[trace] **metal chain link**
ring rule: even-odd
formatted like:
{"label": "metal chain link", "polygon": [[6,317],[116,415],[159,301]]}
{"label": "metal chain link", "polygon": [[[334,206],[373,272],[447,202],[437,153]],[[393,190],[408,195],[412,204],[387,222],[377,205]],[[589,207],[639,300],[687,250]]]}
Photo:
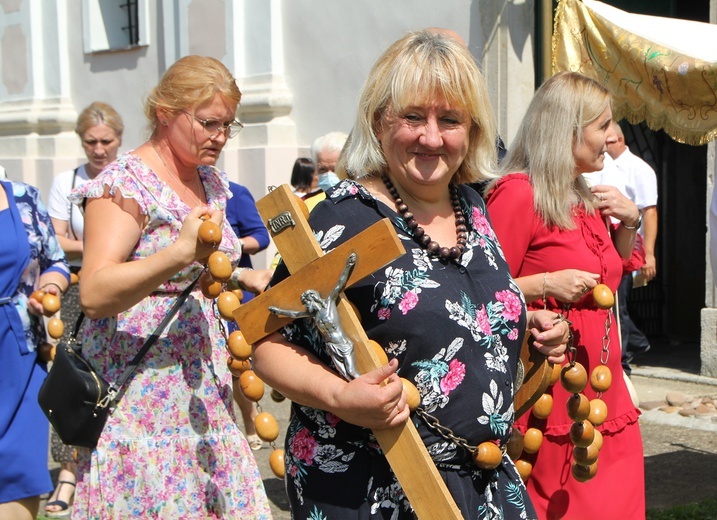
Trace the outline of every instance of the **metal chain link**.
{"label": "metal chain link", "polygon": [[607,315],[605,323],[605,334],[602,340],[602,349],[600,358],[600,362],[604,365],[606,365],[609,359],[609,355],[610,339],[609,335],[612,325],[613,313],[612,309],[609,309]]}
{"label": "metal chain link", "polygon": [[471,453],[473,453],[477,450],[477,446],[472,446],[468,444],[467,440],[457,436],[451,429],[440,424],[439,420],[421,408],[420,407],[415,410],[416,414],[423,419],[427,426],[440,436],[449,441],[465,449]]}

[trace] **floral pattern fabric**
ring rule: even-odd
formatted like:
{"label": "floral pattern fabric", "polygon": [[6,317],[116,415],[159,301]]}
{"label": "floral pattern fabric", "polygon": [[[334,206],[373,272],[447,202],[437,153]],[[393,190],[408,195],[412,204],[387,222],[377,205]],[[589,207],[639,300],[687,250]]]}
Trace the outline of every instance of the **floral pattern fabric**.
{"label": "floral pattern fabric", "polygon": [[[69,266],[55,234],[49,215],[37,189],[27,184],[15,182],[3,182],[11,207],[14,202],[19,218],[18,223],[13,220],[12,226],[23,229],[26,235],[18,237],[18,241],[23,241],[17,246],[18,256],[24,263],[20,268],[19,278],[8,286],[8,295],[4,289],[2,296],[10,296],[20,318],[25,341],[19,346],[23,352],[33,352],[38,344],[45,342],[46,335],[42,319],[28,313],[28,301],[30,296],[38,287],[39,278],[42,273],[55,271],[64,274],[69,282]],[[29,245],[29,251],[25,243],[25,239]]]}
{"label": "floral pattern fabric", "polygon": [[[155,518],[170,519],[247,518],[266,519],[271,517],[260,474],[248,444],[238,428],[234,414],[231,376],[226,364],[227,354],[221,320],[213,301],[206,299],[198,288],[192,292],[156,343],[144,357],[107,423],[95,451],[81,450],[73,518]],[[148,221],[139,240],[128,261],[140,261],[176,240],[189,207],[135,155],[130,152],[120,157],[92,181],[73,191],[70,201],[81,204],[84,199],[110,194],[136,200]],[[196,262],[175,275],[144,300],[113,317],[89,321],[82,334],[83,353],[99,373],[110,382],[116,381],[145,341],[168,312],[181,291],[202,272],[203,266]],[[225,208],[228,186],[224,173],[212,167],[199,167],[199,171],[209,205],[217,209]],[[220,249],[228,254],[235,266],[241,256],[238,241],[229,225],[224,225]]]}
{"label": "floral pattern fabric", "polygon": [[[403,219],[357,183],[346,180],[327,192],[327,199],[314,208],[309,220],[323,250],[331,250],[382,218],[390,219],[406,249],[406,254],[344,291],[358,310],[368,337],[378,342],[391,358],[399,358],[399,375],[412,381],[421,393],[422,408],[472,446],[491,440],[502,446],[508,441],[513,420],[513,385],[526,322],[524,298],[511,277],[481,199],[473,189],[459,185],[459,195],[469,230],[467,249],[457,262],[444,262],[428,256],[426,251],[415,243]],[[295,404],[286,439],[286,483],[294,518],[413,518],[412,509],[370,431],[347,423],[329,412]],[[496,470],[482,471],[473,464],[468,451],[436,433],[416,414],[411,415],[421,437],[466,519],[535,518],[525,489],[510,459],[506,455]],[[311,351],[326,365],[334,368],[318,332],[305,319],[296,321],[281,330],[288,340]],[[280,263],[273,283],[288,275]]]}

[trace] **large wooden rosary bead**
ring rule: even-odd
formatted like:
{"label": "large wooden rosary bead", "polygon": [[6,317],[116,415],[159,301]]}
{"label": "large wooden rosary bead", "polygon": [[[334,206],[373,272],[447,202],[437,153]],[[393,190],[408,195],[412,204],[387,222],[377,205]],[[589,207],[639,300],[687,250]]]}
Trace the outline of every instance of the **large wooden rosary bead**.
{"label": "large wooden rosary bead", "polygon": [[264,382],[251,370],[246,370],[239,376],[239,382],[243,393],[248,400],[257,402],[264,396]]}
{"label": "large wooden rosary bead", "polygon": [[61,304],[60,297],[50,293],[46,293],[42,298],[43,313],[46,317],[50,317],[60,310]]}
{"label": "large wooden rosary bead", "polygon": [[580,422],[576,422],[571,425],[569,436],[573,444],[580,447],[586,447],[593,443],[595,430],[593,424],[586,420]]}
{"label": "large wooden rosary bead", "polygon": [[242,373],[250,369],[252,364],[247,360],[240,360],[236,359],[231,356],[228,356],[227,363],[228,368],[234,377],[240,377]]}
{"label": "large wooden rosary bead", "polygon": [[49,336],[54,339],[58,339],[62,337],[64,333],[64,324],[61,319],[57,318],[52,318],[47,321],[46,329]]}
{"label": "large wooden rosary bead", "polygon": [[537,453],[543,441],[543,434],[541,430],[537,428],[529,428],[525,433],[523,437],[523,449],[526,453],[531,454]]}
{"label": "large wooden rosary bead", "polygon": [[261,439],[267,442],[271,442],[275,441],[279,434],[279,427],[275,418],[267,412],[260,412],[254,420],[254,423],[257,434]]}
{"label": "large wooden rosary bead", "polygon": [[229,291],[223,291],[217,298],[216,302],[219,313],[223,319],[228,321],[233,320],[233,314],[236,309],[238,309],[241,304],[237,296]]}
{"label": "large wooden rosary bead", "polygon": [[518,472],[520,476],[524,483],[526,483],[532,472],[532,464],[526,460],[520,459],[515,461],[515,465]]}
{"label": "large wooden rosary bead", "polygon": [[214,222],[210,220],[205,220],[200,225],[198,231],[198,238],[202,244],[216,248],[221,243],[222,237],[221,228]]}
{"label": "large wooden rosary bead", "polygon": [[275,449],[271,454],[269,458],[269,464],[272,471],[277,478],[283,479],[285,475],[284,456],[284,449]]}
{"label": "large wooden rosary bead", "polygon": [[406,402],[410,410],[412,411],[416,410],[421,403],[421,397],[419,392],[416,387],[412,382],[405,378],[400,378],[403,385],[406,396]]}
{"label": "large wooden rosary bead", "polygon": [[560,378],[562,367],[561,365],[556,363],[552,365],[552,371],[550,376],[549,385],[554,385]]}
{"label": "large wooden rosary bead", "polygon": [[580,482],[585,482],[591,479],[596,475],[597,471],[597,462],[596,462],[589,466],[585,466],[581,464],[573,464],[571,470],[573,477]]}
{"label": "large wooden rosary bead", "polygon": [[575,362],[575,363],[564,366],[561,371],[561,384],[569,393],[580,393],[585,389],[588,379],[587,373],[582,364]]}
{"label": "large wooden rosary bead", "polygon": [[209,271],[213,279],[224,284],[230,279],[233,269],[230,258],[224,252],[218,251],[214,251],[208,258],[207,263]]}
{"label": "large wooden rosary bead", "polygon": [[607,285],[603,284],[597,284],[593,289],[592,293],[595,302],[598,307],[602,309],[609,309],[613,306],[615,301],[614,296],[611,290]]}
{"label": "large wooden rosary bead", "polygon": [[492,442],[483,442],[477,446],[477,448],[473,454],[473,461],[480,469],[489,470],[496,468],[501,463],[502,457],[502,452],[496,444]]}
{"label": "large wooden rosary bead", "polygon": [[214,299],[218,297],[222,292],[223,288],[222,284],[216,281],[210,276],[205,274],[200,280],[200,288],[202,293],[206,298],[210,299]]}
{"label": "large wooden rosary bead", "polygon": [[590,401],[590,412],[587,418],[594,426],[598,426],[602,425],[605,421],[608,413],[606,403],[602,399],[596,398]]}
{"label": "large wooden rosary bead", "polygon": [[522,433],[517,428],[513,428],[511,432],[509,440],[507,444],[507,453],[510,458],[514,461],[518,459],[522,453],[524,448],[524,437]]}
{"label": "large wooden rosary bead", "polygon": [[580,422],[588,419],[590,412],[590,401],[583,393],[575,393],[567,400],[567,412],[569,417],[576,422]]}
{"label": "large wooden rosary bead", "polygon": [[590,377],[590,385],[595,392],[605,392],[610,388],[612,381],[612,376],[610,368],[605,365],[598,365],[593,370]]}
{"label": "large wooden rosary bead", "polygon": [[552,411],[553,405],[553,400],[552,395],[546,393],[541,395],[539,399],[537,400],[533,406],[532,413],[536,418],[541,419],[545,419],[549,416]]}
{"label": "large wooden rosary bead", "polygon": [[596,462],[598,458],[599,451],[593,442],[590,446],[584,447],[575,446],[573,449],[573,457],[576,463],[585,466],[589,466]]}
{"label": "large wooden rosary bead", "polygon": [[242,332],[238,330],[234,330],[229,336],[227,341],[228,349],[233,357],[239,360],[246,360],[250,358],[252,354],[252,347],[246,340]]}
{"label": "large wooden rosary bead", "polygon": [[284,395],[275,389],[271,389],[270,396],[273,401],[278,403],[283,402],[286,398]]}

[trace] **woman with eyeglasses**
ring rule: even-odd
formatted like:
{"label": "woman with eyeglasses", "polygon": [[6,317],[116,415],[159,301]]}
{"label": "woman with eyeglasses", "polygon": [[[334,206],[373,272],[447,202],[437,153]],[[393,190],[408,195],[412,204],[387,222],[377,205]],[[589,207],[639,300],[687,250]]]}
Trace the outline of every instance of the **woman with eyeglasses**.
{"label": "woman with eyeglasses", "polygon": [[[197,231],[205,218],[222,227],[222,239],[219,247],[236,267],[241,255],[239,240],[223,216],[229,192],[226,174],[214,166],[226,142],[242,128],[235,116],[241,95],[234,78],[222,63],[209,57],[186,56],[170,67],[146,100],[145,112],[152,130],[148,141],[114,161],[97,177],[71,193],[70,201],[85,208],[84,253],[80,292],[81,305],[89,320],[80,336],[84,355],[107,381],[115,383],[146,340],[152,334],[182,292],[204,271],[204,261],[216,249],[199,241]],[[271,518],[268,502],[254,457],[235,420],[231,376],[226,364],[226,339],[213,301],[203,296],[198,283],[157,341],[144,356],[109,418],[95,450],[82,449],[79,455],[76,494],[73,515],[83,518]],[[242,288],[258,293],[268,283],[269,271],[235,270],[232,276]]]}

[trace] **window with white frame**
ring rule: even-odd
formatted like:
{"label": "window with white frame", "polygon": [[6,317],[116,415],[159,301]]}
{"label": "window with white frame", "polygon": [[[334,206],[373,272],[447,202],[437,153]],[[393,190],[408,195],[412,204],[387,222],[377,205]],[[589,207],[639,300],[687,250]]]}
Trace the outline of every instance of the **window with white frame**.
{"label": "window with white frame", "polygon": [[145,46],[149,44],[148,29],[148,12],[149,6],[147,0],[83,0],[83,23],[84,48],[87,53],[121,50],[139,46]]}

